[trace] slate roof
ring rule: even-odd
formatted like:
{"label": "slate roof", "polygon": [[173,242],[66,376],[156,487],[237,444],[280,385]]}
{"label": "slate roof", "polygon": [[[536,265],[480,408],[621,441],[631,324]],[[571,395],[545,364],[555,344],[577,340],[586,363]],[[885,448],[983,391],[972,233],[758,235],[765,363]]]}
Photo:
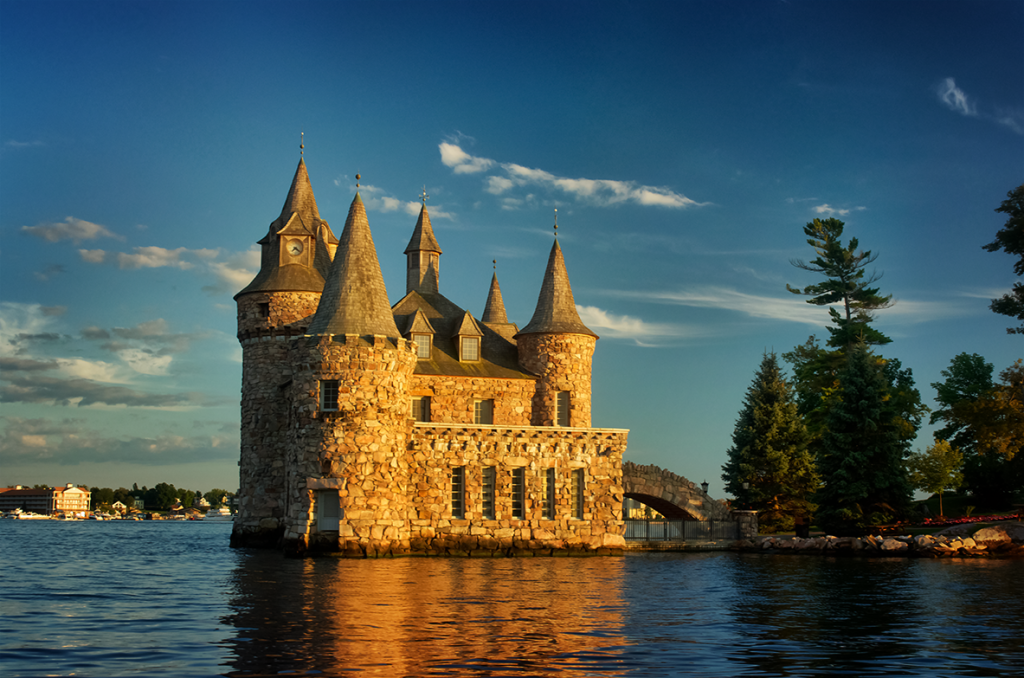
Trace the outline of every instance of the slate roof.
{"label": "slate roof", "polygon": [[497,273],[493,273],[491,282],[483,314],[481,320],[486,323],[508,323],[508,320],[496,274]]}
{"label": "slate roof", "polygon": [[[325,255],[329,264],[329,255],[326,245],[338,243],[327,222],[320,217],[304,160],[300,160],[280,215],[270,226],[267,235],[258,242],[262,246],[260,270],[252,281],[235,296],[256,292],[300,291],[318,292],[323,288],[324,274],[328,269],[323,260]],[[314,266],[295,264],[280,265],[280,238],[291,235],[311,236],[316,240]]]}
{"label": "slate roof", "polygon": [[442,251],[434,235],[425,203],[422,206],[414,231],[409,243],[404,251],[405,254],[415,251],[426,251],[435,252],[441,255]]}
{"label": "slate roof", "polygon": [[362,200],[358,192],[353,201],[328,275],[323,287],[323,294],[308,331],[310,335],[332,334],[380,335],[396,340],[400,336],[388,302],[387,293]]}
{"label": "slate roof", "polygon": [[[524,370],[518,363],[518,350],[514,342],[486,324],[476,322],[471,315],[439,293],[423,293],[411,291],[391,308],[398,326],[406,328],[406,337],[415,323],[419,323],[417,316],[422,313],[434,331],[431,360],[417,360],[414,374],[523,379],[535,379],[534,375]],[[477,334],[470,329],[475,326],[481,337],[481,360],[462,362],[458,360],[457,342],[460,329],[470,330],[464,334]],[[463,325],[468,321],[471,325]]]}
{"label": "slate roof", "polygon": [[552,247],[538,299],[538,303],[531,321],[516,336],[538,333],[568,333],[589,335],[597,338],[597,335],[583,324],[576,309],[563,255],[557,239]]}

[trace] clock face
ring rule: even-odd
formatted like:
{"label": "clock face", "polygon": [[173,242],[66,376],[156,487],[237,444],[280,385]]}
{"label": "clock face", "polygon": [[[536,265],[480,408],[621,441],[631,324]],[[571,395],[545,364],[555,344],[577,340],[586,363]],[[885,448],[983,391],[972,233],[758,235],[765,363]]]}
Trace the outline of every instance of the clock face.
{"label": "clock face", "polygon": [[296,256],[302,253],[303,249],[303,244],[301,240],[293,239],[287,242],[286,247],[287,252],[293,256]]}

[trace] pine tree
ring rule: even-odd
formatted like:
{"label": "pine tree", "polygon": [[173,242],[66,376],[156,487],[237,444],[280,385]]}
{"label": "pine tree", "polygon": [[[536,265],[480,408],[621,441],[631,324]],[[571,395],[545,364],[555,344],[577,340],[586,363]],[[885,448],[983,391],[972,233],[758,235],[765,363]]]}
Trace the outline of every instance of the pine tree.
{"label": "pine tree", "polygon": [[817,486],[818,480],[811,454],[807,450],[807,432],[798,413],[792,390],[782,376],[775,353],[767,353],[747,393],[732,436],[733,444],[728,451],[728,462],[722,467],[726,490],[736,497],[740,506],[759,511],[759,521],[764,531],[792,529],[795,514],[810,514],[812,507],[807,499]]}
{"label": "pine tree", "polygon": [[901,514],[908,508],[912,494],[904,460],[910,448],[903,423],[893,402],[889,381],[882,367],[862,344],[848,350],[846,366],[840,374],[834,402],[828,413],[817,461],[823,484],[815,498],[818,504],[817,524],[826,530],[838,533],[851,533]]}
{"label": "pine tree", "polygon": [[[995,240],[982,248],[993,253],[1002,249],[1007,254],[1018,256],[1019,260],[1014,263],[1014,272],[1019,276],[1024,276],[1024,183],[1022,185],[1008,192],[1007,198],[995,211],[1009,215],[1006,224],[997,234]],[[1010,292],[991,302],[990,307],[992,311],[1021,321],[1021,326],[1006,329],[1009,334],[1024,334],[1024,283],[1016,282]]]}

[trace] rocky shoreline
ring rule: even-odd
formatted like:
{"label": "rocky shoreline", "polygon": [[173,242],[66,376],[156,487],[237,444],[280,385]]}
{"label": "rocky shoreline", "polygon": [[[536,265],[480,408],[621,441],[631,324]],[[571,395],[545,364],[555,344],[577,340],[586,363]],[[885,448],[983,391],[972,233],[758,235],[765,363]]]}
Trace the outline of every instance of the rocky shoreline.
{"label": "rocky shoreline", "polygon": [[1024,557],[1024,522],[1010,522],[980,528],[975,525],[958,525],[931,535],[879,536],[851,537],[820,536],[805,538],[766,535],[738,541],[733,545],[737,550],[746,551],[832,555],[901,557]]}

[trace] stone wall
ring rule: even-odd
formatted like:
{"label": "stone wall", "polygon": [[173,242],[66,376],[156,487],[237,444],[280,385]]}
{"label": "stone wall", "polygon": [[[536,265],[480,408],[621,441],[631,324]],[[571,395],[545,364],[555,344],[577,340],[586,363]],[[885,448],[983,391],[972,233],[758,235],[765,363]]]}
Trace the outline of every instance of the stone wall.
{"label": "stone wall", "polygon": [[638,465],[632,462],[624,462],[623,467],[623,486],[625,495],[636,495],[642,502],[644,497],[650,497],[667,502],[685,510],[690,519],[703,520],[732,520],[729,510],[723,502],[712,499],[700,486],[679,475],[653,465]]}
{"label": "stone wall", "polygon": [[474,415],[474,399],[494,399],[493,421],[494,425],[513,426],[530,426],[532,412],[532,402],[537,382],[527,379],[462,378],[441,375],[414,375],[410,383],[410,396],[431,396],[431,422],[463,424],[472,424]]}
{"label": "stone wall", "polygon": [[596,337],[579,334],[527,334],[518,336],[517,345],[520,365],[539,377],[534,395],[532,424],[536,426],[550,426],[555,424],[556,394],[560,391],[570,392],[570,411],[569,426],[589,429],[591,425],[591,407],[592,359],[596,344]]}
{"label": "stone wall", "polygon": [[[585,429],[417,424],[411,429],[406,460],[398,465],[408,467],[405,533],[394,515],[384,518],[385,506],[368,506],[355,517],[346,513],[339,535],[317,533],[315,524],[310,525],[313,547],[357,556],[410,553],[487,556],[571,553],[609,553],[623,548],[621,461],[629,432],[612,429]],[[488,466],[496,468],[495,514],[491,520],[482,516],[482,470]],[[512,517],[511,468],[525,468],[525,515],[522,519]],[[465,514],[461,517],[452,516],[452,467],[465,467]],[[572,471],[584,469],[584,513],[582,519],[573,518],[570,503]],[[554,517],[543,517],[544,480],[548,467],[556,470]],[[354,521],[373,520],[375,525],[390,523],[394,530],[360,531]],[[307,479],[309,487],[322,487],[326,481]]]}

